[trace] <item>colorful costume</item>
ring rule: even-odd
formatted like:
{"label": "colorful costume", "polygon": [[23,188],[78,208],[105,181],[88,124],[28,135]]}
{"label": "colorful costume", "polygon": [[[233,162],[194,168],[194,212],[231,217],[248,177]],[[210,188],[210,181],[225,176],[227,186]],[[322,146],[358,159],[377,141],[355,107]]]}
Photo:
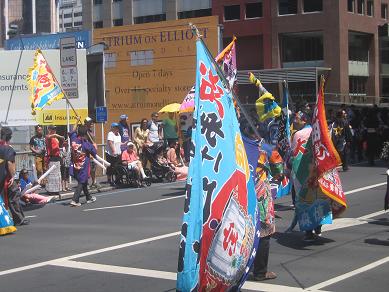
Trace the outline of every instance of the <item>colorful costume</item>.
{"label": "colorful costume", "polygon": [[0,196],[0,235],[4,235],[15,232],[17,230],[14,226],[14,224],[12,218],[9,214],[6,208],[1,195]]}

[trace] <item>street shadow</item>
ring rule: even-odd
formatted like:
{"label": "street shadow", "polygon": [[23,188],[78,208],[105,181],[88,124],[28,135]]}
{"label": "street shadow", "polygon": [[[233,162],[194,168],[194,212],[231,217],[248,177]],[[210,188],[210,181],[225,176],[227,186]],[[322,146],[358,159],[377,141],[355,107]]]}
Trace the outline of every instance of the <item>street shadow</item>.
{"label": "street shadow", "polygon": [[291,248],[297,250],[310,250],[309,247],[312,246],[321,246],[328,243],[334,242],[334,240],[328,238],[322,237],[316,237],[316,240],[313,242],[307,242],[303,241],[304,233],[305,232],[292,231],[294,232],[289,233],[285,233],[277,232],[272,235],[272,237],[276,239],[277,243],[278,243],[283,246]]}
{"label": "street shadow", "polygon": [[174,192],[167,194],[163,194],[162,197],[171,197],[180,196],[185,194],[185,191],[177,191],[179,192]]}
{"label": "street shadow", "polygon": [[387,240],[383,240],[375,238],[368,238],[370,239],[365,239],[364,242],[368,244],[376,245],[389,246],[389,239]]}
{"label": "street shadow", "polygon": [[27,211],[26,212],[35,210],[43,208],[46,205],[44,204],[30,204],[26,205],[22,207],[23,211]]}
{"label": "street shadow", "polygon": [[389,219],[387,218],[379,218],[381,219],[376,219],[368,222],[368,224],[371,224],[385,226],[389,226]]}
{"label": "street shadow", "polygon": [[294,206],[287,206],[275,203],[274,205],[274,209],[277,211],[287,211],[294,210]]}

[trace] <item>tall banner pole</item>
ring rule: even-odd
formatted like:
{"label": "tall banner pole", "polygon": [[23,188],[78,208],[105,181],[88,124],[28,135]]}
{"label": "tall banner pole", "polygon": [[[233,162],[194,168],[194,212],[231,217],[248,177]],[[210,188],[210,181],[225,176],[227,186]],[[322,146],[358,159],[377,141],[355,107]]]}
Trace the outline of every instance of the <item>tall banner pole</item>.
{"label": "tall banner pole", "polygon": [[[104,144],[105,146],[104,137],[104,122],[102,122],[101,125],[101,129],[102,145],[102,157],[105,161],[105,148]],[[103,175],[107,174],[106,173],[106,171],[104,168],[103,170]]]}

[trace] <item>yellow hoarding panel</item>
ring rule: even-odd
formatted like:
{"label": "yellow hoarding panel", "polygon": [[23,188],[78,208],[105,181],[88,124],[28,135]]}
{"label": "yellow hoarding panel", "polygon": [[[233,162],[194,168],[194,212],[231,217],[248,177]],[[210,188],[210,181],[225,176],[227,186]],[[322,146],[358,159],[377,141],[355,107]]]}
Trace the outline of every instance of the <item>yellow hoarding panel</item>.
{"label": "yellow hoarding panel", "polygon": [[[58,110],[44,110],[40,112],[37,112],[36,118],[36,122],[39,124],[44,125],[67,125],[67,111],[64,109],[60,109]],[[77,113],[81,118],[81,122],[82,121],[88,116],[88,109],[86,108],[82,108],[80,109],[75,109]],[[70,124],[75,124],[77,120],[75,115],[73,111],[71,109],[69,110]]]}
{"label": "yellow hoarding panel", "polygon": [[196,56],[196,39],[187,23],[191,22],[197,26],[212,54],[216,55],[218,46],[218,16],[207,17],[142,24],[99,29],[94,29],[94,43],[104,42],[110,47],[105,53],[105,68],[108,115],[109,122],[118,121],[120,114],[127,114],[131,123],[139,122],[143,118],[150,118],[151,112],[156,112],[166,105],[175,102],[181,103],[184,98],[195,82]]}

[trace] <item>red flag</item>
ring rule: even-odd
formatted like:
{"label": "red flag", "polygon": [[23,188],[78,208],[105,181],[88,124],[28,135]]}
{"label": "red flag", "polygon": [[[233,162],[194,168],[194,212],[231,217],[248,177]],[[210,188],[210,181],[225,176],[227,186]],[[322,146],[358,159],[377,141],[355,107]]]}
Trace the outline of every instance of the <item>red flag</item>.
{"label": "red flag", "polygon": [[338,172],[336,168],[341,162],[339,155],[334,146],[329,133],[325,112],[324,99],[324,79],[322,76],[312,121],[312,138],[315,162],[317,170],[319,186],[324,193],[330,198],[338,203],[343,207],[347,207],[345,196],[342,187]]}

